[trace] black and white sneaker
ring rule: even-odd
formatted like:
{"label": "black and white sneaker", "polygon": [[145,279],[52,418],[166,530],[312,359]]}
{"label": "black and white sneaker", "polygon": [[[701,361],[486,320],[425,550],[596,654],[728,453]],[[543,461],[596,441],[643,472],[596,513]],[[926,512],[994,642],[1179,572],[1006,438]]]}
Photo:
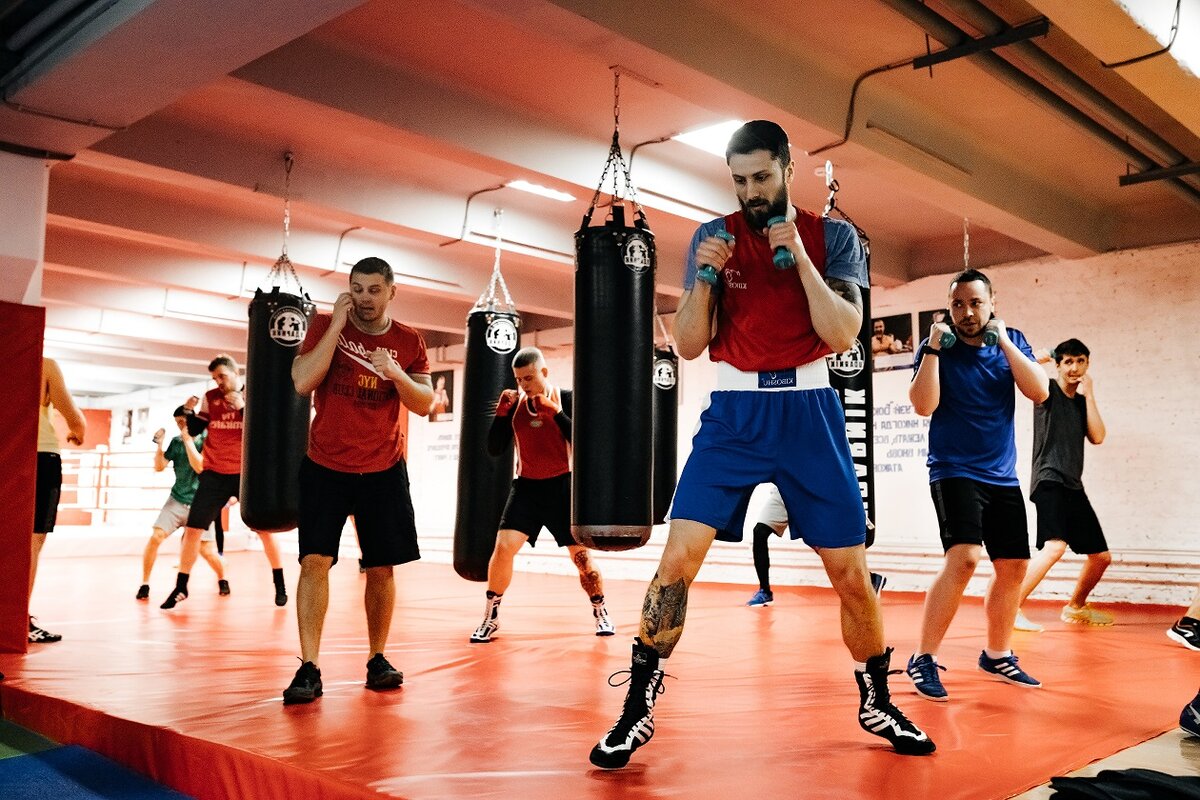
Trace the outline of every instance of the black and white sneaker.
{"label": "black and white sneaker", "polygon": [[865,672],[856,671],[855,676],[860,692],[859,725],[866,731],[886,739],[890,742],[897,753],[907,755],[926,755],[935,751],[936,747],[932,740],[891,703],[887,680],[888,674],[900,674],[901,670],[889,671],[892,649],[888,648],[883,654],[867,659]]}
{"label": "black and white sneaker", "polygon": [[160,608],[167,610],[174,608],[180,602],[188,597],[188,592],[184,589],[176,587],[165,601],[161,604]]}
{"label": "black and white sneaker", "polygon": [[486,594],[485,613],[483,621],[469,638],[469,643],[489,643],[499,627],[498,616],[498,608],[503,597],[489,590]]}
{"label": "black and white sneaker", "polygon": [[400,687],[403,683],[403,674],[394,668],[381,653],[376,653],[367,663],[366,687],[375,690],[387,690]]}
{"label": "black and white sneaker", "polygon": [[[609,685],[616,687],[629,683],[621,715],[615,724],[593,748],[589,757],[591,764],[604,769],[618,769],[627,765],[633,752],[650,740],[654,732],[653,709],[657,695],[663,692],[664,672],[658,669],[659,655],[654,649],[643,644],[639,639],[635,639],[632,650],[631,669],[609,675]],[[612,678],[628,674],[627,678],[614,683]]]}
{"label": "black and white sneaker", "polygon": [[28,643],[52,643],[61,641],[62,635],[49,632],[34,623],[34,618],[29,616]]}
{"label": "black and white sneaker", "polygon": [[1193,624],[1187,624],[1193,620],[1185,617],[1174,623],[1166,635],[1173,640],[1190,649],[1200,651],[1200,626]]}
{"label": "black and white sneaker", "polygon": [[598,604],[593,603],[593,614],[595,619],[596,625],[595,635],[600,637],[611,636],[615,635],[615,628],[610,618],[603,600]]}
{"label": "black and white sneaker", "polygon": [[307,661],[302,663],[288,687],[283,692],[283,701],[285,705],[309,703],[322,695],[323,691],[320,671],[313,662]]}

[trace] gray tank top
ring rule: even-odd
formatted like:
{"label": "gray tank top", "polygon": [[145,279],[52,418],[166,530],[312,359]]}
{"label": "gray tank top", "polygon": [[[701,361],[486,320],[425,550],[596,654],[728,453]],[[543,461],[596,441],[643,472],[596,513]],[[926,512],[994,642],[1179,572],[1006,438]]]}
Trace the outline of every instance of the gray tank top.
{"label": "gray tank top", "polygon": [[1031,476],[1031,495],[1043,481],[1059,483],[1070,489],[1080,490],[1084,487],[1081,480],[1084,463],[1084,442],[1087,430],[1086,399],[1077,393],[1072,399],[1065,395],[1055,380],[1050,380],[1048,400],[1034,407],[1033,460]]}

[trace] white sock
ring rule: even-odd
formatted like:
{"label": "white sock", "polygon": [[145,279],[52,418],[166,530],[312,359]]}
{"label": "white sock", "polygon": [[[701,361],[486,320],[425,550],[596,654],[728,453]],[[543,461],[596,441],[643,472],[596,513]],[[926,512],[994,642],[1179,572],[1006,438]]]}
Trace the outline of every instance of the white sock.
{"label": "white sock", "polygon": [[864,673],[867,667],[866,662],[855,662],[855,668],[856,672]]}
{"label": "white sock", "polygon": [[985,648],[984,652],[989,659],[995,660],[1008,657],[1013,654],[1011,649],[1003,650],[993,650]]}

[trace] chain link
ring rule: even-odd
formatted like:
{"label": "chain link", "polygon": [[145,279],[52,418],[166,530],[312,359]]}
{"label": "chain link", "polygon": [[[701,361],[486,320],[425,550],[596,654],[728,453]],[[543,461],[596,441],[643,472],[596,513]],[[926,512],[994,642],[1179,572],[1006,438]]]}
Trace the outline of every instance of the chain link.
{"label": "chain link", "polygon": [[288,255],[288,243],[290,231],[290,176],[294,162],[293,154],[289,152],[284,154],[285,175],[282,252],[268,274],[266,281],[272,285],[286,288],[289,279],[295,282],[298,295],[305,296],[302,284]]}
{"label": "chain link", "polygon": [[293,154],[289,152],[284,155],[285,171],[285,181],[283,226],[284,233],[282,250],[282,254],[285,258],[287,255],[289,234],[290,230],[290,176],[293,164]]}
{"label": "chain link", "polygon": [[963,260],[964,270],[969,269],[969,248],[970,244],[969,225],[969,218],[964,217],[963,222]]}
{"label": "chain link", "polygon": [[495,247],[493,271],[488,285],[478,299],[472,310],[494,310],[497,303],[496,289],[500,287],[505,303],[511,312],[517,312],[500,269],[503,238],[502,237],[502,222],[503,210],[497,207],[494,212]]}
{"label": "chain link", "polygon": [[618,182],[620,178],[624,178],[624,192],[634,205],[636,212],[645,218],[645,213],[638,200],[636,188],[632,180],[629,164],[624,158],[619,141],[620,87],[620,70],[614,68],[614,101],[613,105],[614,129],[612,141],[607,159],[585,219],[590,220],[592,213],[599,202],[604,183],[610,169],[613,169],[612,182],[612,203],[622,200],[621,187]]}

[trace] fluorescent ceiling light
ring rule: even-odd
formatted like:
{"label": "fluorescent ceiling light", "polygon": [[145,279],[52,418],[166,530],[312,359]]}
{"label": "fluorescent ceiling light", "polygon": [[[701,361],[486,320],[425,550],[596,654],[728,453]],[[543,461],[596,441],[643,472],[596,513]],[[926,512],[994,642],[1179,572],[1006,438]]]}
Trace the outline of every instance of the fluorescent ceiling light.
{"label": "fluorescent ceiling light", "polygon": [[[573,255],[559,251],[532,245],[501,239],[499,244],[500,250],[515,253],[558,263],[571,265],[575,263]],[[496,236],[471,230],[463,240],[489,247],[495,248],[497,243]]]}
{"label": "fluorescent ceiling light", "polygon": [[638,192],[638,199],[644,206],[679,217],[702,223],[707,223],[724,214],[695,206],[643,188]]}
{"label": "fluorescent ceiling light", "polygon": [[740,120],[731,120],[708,126],[676,135],[673,139],[719,157],[724,158],[727,145],[732,134],[745,123]]}
{"label": "fluorescent ceiling light", "polygon": [[[1174,19],[1172,12],[1173,3],[1165,2],[1145,2],[1145,0],[1119,0],[1119,4],[1134,21],[1149,32],[1161,45],[1166,46],[1171,39],[1171,29]],[[1180,24],[1169,54],[1186,69],[1194,75],[1200,75],[1200,32],[1194,24]],[[1180,15],[1184,20],[1194,23],[1195,17],[1187,19],[1188,12],[1195,12],[1195,8],[1188,8],[1189,3],[1185,2]],[[1138,54],[1130,53],[1118,57],[1126,57]]]}
{"label": "fluorescent ceiling light", "polygon": [[544,197],[562,202],[570,202],[575,200],[576,198],[569,194],[523,180],[513,180],[504,185],[510,188],[516,189]]}

